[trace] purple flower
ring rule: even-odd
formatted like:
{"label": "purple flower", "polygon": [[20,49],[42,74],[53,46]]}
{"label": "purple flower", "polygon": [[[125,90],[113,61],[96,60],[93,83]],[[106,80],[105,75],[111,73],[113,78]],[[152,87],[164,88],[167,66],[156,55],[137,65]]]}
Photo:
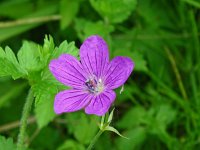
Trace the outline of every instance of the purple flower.
{"label": "purple flower", "polygon": [[126,57],[118,56],[114,58],[110,63],[109,60],[109,56],[108,47],[105,41],[99,36],[94,35],[87,38],[81,46],[80,49],[80,61],[74,57],[68,54],[63,54],[57,59],[52,60],[49,65],[50,70],[57,80],[67,86],[69,86],[73,89],[62,91],[56,95],[54,105],[54,111],[58,114],[65,112],[73,112],[84,108],[87,114],[94,114],[100,116],[104,115],[109,109],[116,97],[116,95],[113,89],[117,88],[124,84],[130,75],[134,67],[134,64],[130,58]]}

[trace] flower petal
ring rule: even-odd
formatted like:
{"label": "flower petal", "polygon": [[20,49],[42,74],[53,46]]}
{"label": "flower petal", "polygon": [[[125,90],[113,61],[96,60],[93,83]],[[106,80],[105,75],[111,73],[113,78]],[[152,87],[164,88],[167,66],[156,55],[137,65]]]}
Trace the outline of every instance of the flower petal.
{"label": "flower petal", "polygon": [[121,56],[117,56],[110,62],[108,68],[105,73],[105,83],[106,87],[111,88],[109,89],[114,89],[122,85],[123,85],[130,75],[134,67],[134,63],[133,62],[130,58]]}
{"label": "flower petal", "polygon": [[56,79],[62,83],[68,86],[76,88],[82,88],[82,87],[86,80],[85,73],[79,61],[74,57],[68,54],[63,54],[57,59],[55,59],[50,62],[49,67],[50,70]]}
{"label": "flower petal", "polygon": [[93,98],[89,104],[90,105],[86,106],[85,111],[87,114],[94,114],[100,116],[104,115],[109,109],[113,101],[115,100],[116,96],[115,92],[111,90],[107,91],[105,91],[102,93],[94,97]]}
{"label": "flower petal", "polygon": [[66,90],[58,93],[55,98],[54,105],[54,112],[55,110],[56,114],[60,114],[64,112],[73,112],[81,109],[85,107],[89,103],[93,96],[90,94],[86,92],[79,90],[72,89],[70,90]]}
{"label": "flower petal", "polygon": [[105,67],[109,62],[109,56],[108,47],[106,43],[100,36],[94,35],[86,39],[82,45],[81,44],[80,51],[80,56],[81,62],[83,66],[89,75],[95,75],[97,78],[101,76],[103,71]]}

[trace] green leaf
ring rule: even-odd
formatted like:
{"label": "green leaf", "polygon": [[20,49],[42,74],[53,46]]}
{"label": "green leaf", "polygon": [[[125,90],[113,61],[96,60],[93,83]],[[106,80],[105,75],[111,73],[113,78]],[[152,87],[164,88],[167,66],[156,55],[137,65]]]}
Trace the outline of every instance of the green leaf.
{"label": "green leaf", "polygon": [[[156,29],[157,33],[159,33],[158,30],[159,30],[163,27],[161,26],[174,26],[174,20],[172,21],[169,20],[173,19],[169,17],[169,16],[171,12],[169,10],[167,14],[165,9],[168,7],[169,8],[172,6],[166,6],[163,2],[159,3],[152,3],[152,1],[150,0],[146,0],[145,3],[142,1],[138,1],[138,6],[137,8],[138,12],[141,16],[145,25],[148,30],[153,31],[152,29]],[[172,14],[175,18],[174,13]],[[158,20],[159,17],[159,22]],[[142,30],[144,29],[143,27]],[[156,36],[155,32],[154,33]],[[155,10],[157,11],[154,11]]]}
{"label": "green leaf", "polygon": [[114,23],[119,23],[123,21],[129,17],[129,16],[135,8],[137,3],[137,0],[90,0],[90,2],[93,8],[100,14],[102,18],[107,19],[108,19],[109,22]]}
{"label": "green leaf", "polygon": [[48,61],[49,63],[50,57],[54,51],[55,49],[55,47],[53,39],[50,35],[45,35],[45,37],[43,47],[40,47],[39,51],[41,52],[39,52],[40,54],[41,61],[45,67],[45,65],[47,66]]}
{"label": "green leaf", "polygon": [[75,28],[78,33],[79,38],[83,41],[86,38],[91,35],[97,34],[101,36],[108,41],[108,39],[107,39],[110,33],[114,31],[114,26],[110,25],[107,25],[102,22],[103,21],[93,22],[83,19],[76,19],[75,21],[76,25],[75,23]]}
{"label": "green leaf", "polygon": [[[159,136],[162,141],[163,139],[164,143],[166,139],[173,139],[168,135],[167,130],[168,125],[174,121],[176,116],[176,111],[170,106],[166,104],[160,104],[160,105],[152,107],[153,108],[149,109],[146,116],[143,120],[145,119],[146,120],[146,124],[148,127],[148,132],[155,135]],[[170,140],[169,142],[171,142]],[[166,142],[167,144],[167,141]]]}
{"label": "green leaf", "polygon": [[[138,107],[140,106],[136,107],[135,107],[126,112],[125,114],[120,120],[117,124],[117,127],[123,129],[130,129],[139,125],[142,123],[144,123],[143,120],[145,120],[146,116],[146,112],[147,113],[145,109],[142,107]],[[133,119],[130,118],[135,118]]]}
{"label": "green leaf", "polygon": [[78,12],[80,3],[80,0],[72,0],[74,1],[68,0],[61,0],[60,2],[60,6],[61,22],[61,29],[64,29],[69,26],[69,25],[75,17]]}
{"label": "green leaf", "polygon": [[130,150],[137,149],[141,143],[143,143],[146,137],[146,132],[145,128],[141,127],[137,127],[137,128],[132,129],[125,132],[124,133],[125,136],[129,137],[129,140],[122,138],[117,138],[115,142],[116,144],[117,149],[120,150],[125,150],[123,149]]}
{"label": "green leaf", "polygon": [[50,82],[41,81],[33,86],[33,90],[36,97],[36,103],[35,112],[37,121],[39,128],[41,128],[47,125],[55,116],[55,114],[53,108],[54,99],[55,95],[58,90],[56,86]]}
{"label": "green leaf", "polygon": [[162,104],[163,105],[159,106],[157,112],[158,110],[156,117],[157,122],[161,125],[166,126],[171,123],[171,122],[175,120],[177,113],[170,105]]}
{"label": "green leaf", "polygon": [[113,127],[109,126],[106,126],[104,130],[111,131],[115,133],[121,137],[126,139],[130,139],[120,134],[118,130]]}
{"label": "green leaf", "polygon": [[26,71],[22,69],[17,60],[15,56],[15,55],[12,50],[8,47],[5,48],[5,52],[0,46],[0,76],[11,76],[15,79],[19,78],[26,75]]}
{"label": "green leaf", "polygon": [[117,41],[113,42],[115,43],[114,47],[115,51],[114,52],[114,56],[127,56],[131,58],[135,64],[135,66],[134,70],[138,71],[142,71],[144,72],[148,71],[146,59],[145,61],[143,54],[139,51],[135,50],[131,50],[132,48],[131,49],[124,44],[122,46],[122,43],[118,43]]}
{"label": "green leaf", "polygon": [[56,97],[51,95],[47,94],[49,95],[42,95],[43,99],[45,96],[46,100],[46,101],[43,100],[35,109],[35,111],[37,122],[39,128],[43,128],[45,126],[50,122],[53,120],[56,115],[53,109],[54,97]]}
{"label": "green leaf", "polygon": [[145,60],[143,55],[138,51],[134,51],[134,53],[133,51],[131,57],[135,63],[135,70],[140,71],[144,71],[144,72],[148,71],[147,64],[146,60]]}
{"label": "green leaf", "polygon": [[[85,144],[89,144],[92,139],[95,135],[98,129],[97,123],[94,121],[98,119],[97,118],[96,116],[87,116],[87,115],[83,113],[78,113],[74,113],[73,114],[67,115],[67,121],[69,121],[68,125],[69,131],[73,133],[75,137],[80,143]],[[74,125],[75,124],[77,125]]]}
{"label": "green leaf", "polygon": [[[24,1],[20,0],[22,1],[6,1],[2,3],[1,2],[0,8],[0,12],[1,16],[5,16],[13,18],[17,18],[22,17],[28,14],[29,13],[31,13],[31,11],[34,6],[34,4],[29,1],[23,0]],[[13,10],[11,11],[6,11],[8,10]]]}
{"label": "green leaf", "polygon": [[59,146],[57,150],[85,150],[84,146],[79,143],[73,140],[69,139],[67,140],[60,146]]}
{"label": "green leaf", "polygon": [[121,89],[119,87],[116,91],[117,95],[118,93],[117,99],[117,103],[119,104],[125,101],[134,101],[135,99],[135,94],[136,96],[139,92],[140,95],[140,91],[139,87],[132,82],[131,83],[133,84],[127,84],[129,83],[124,84],[124,91],[120,94]]}
{"label": "green leaf", "polygon": [[[30,1],[24,0],[19,0],[15,1],[11,0],[13,1],[6,1],[2,3],[1,1],[0,10],[0,14],[1,16],[5,16],[11,18],[24,18],[28,16],[42,16],[55,13],[57,10],[58,3],[55,1],[42,2],[36,1],[34,3]],[[6,11],[8,10],[13,10],[11,11]],[[47,6],[48,4],[48,8]]]}
{"label": "green leaf", "polygon": [[42,48],[41,53],[42,54],[45,56],[48,55],[48,54],[53,52],[55,47],[53,38],[51,38],[53,37],[49,35],[45,35],[44,43]]}
{"label": "green leaf", "polygon": [[58,58],[61,54],[66,53],[71,55],[77,57],[79,53],[79,49],[76,47],[74,42],[72,42],[68,43],[67,41],[63,41],[59,46],[60,47],[56,47],[50,58],[51,59]]}
{"label": "green leaf", "polygon": [[24,69],[28,72],[39,71],[43,66],[42,61],[41,63],[40,51],[40,47],[39,45],[32,42],[24,41],[22,46],[18,53],[18,57],[19,63],[22,67]]}
{"label": "green leaf", "polygon": [[200,9],[200,3],[198,1],[192,0],[181,0],[184,2],[188,3],[188,4]]}
{"label": "green leaf", "polygon": [[110,123],[112,122],[114,112],[115,108],[113,108],[113,109],[109,115],[107,122]]}
{"label": "green leaf", "polygon": [[3,150],[15,150],[16,149],[16,145],[13,143],[13,139],[11,138],[6,139],[5,137],[1,136],[0,137],[0,149]]}
{"label": "green leaf", "polygon": [[54,100],[55,96],[59,91],[67,89],[67,86],[65,86],[61,83],[57,81],[53,75],[51,73],[48,67],[50,60],[59,57],[61,54],[66,53],[75,56],[76,58],[78,54],[78,50],[75,46],[74,42],[69,43],[66,41],[62,42],[59,47],[54,48],[53,39],[50,37],[46,37],[44,41],[44,43],[43,47],[40,47],[40,55],[42,62],[45,66],[43,68],[42,72],[38,74],[34,74],[30,77],[32,77],[32,85],[35,97],[36,97],[35,104],[35,109],[36,117],[39,128],[41,128],[45,126],[56,116],[53,109]]}

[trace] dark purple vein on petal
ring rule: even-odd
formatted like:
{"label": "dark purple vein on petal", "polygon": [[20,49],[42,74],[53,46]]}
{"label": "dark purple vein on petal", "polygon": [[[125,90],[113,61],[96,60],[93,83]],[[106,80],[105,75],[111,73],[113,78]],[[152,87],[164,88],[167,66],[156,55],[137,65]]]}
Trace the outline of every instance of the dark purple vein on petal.
{"label": "dark purple vein on petal", "polygon": [[[108,78],[115,70],[120,64],[119,62],[108,76],[108,72],[106,75],[106,78]],[[109,68],[109,70],[110,70],[110,69]]]}
{"label": "dark purple vein on petal", "polygon": [[89,102],[85,105],[84,109],[85,108],[89,105],[90,105],[90,102],[91,104],[93,97],[94,99],[94,95],[88,95],[90,96],[89,99],[91,99],[87,101]]}
{"label": "dark purple vein on petal", "polygon": [[89,67],[88,69],[87,63],[86,63],[84,58],[82,58],[82,62],[84,63],[86,67],[89,72],[87,72],[91,75],[93,74],[91,73]]}
{"label": "dark purple vein on petal", "polygon": [[112,102],[111,101],[109,97],[110,96],[107,96],[104,92],[103,94],[108,100],[108,101]]}
{"label": "dark purple vein on petal", "polygon": [[92,105],[94,108],[94,105],[96,102],[97,97],[95,97],[95,98]]}
{"label": "dark purple vein on petal", "polygon": [[[72,76],[77,79],[83,82],[85,82],[85,81],[71,74],[67,71],[63,69],[59,68],[57,68],[57,69],[62,71],[71,76]],[[85,78],[85,77],[84,76],[84,78]]]}
{"label": "dark purple vein on petal", "polygon": [[[82,100],[81,104],[86,101],[87,101],[87,97],[88,99],[90,98],[90,101],[89,99],[87,103],[86,105],[85,103],[85,106],[83,108],[87,107],[90,103],[93,97],[94,96],[92,96],[88,94],[87,95],[84,99],[85,100]],[[80,105],[80,104],[79,103],[79,105]]]}
{"label": "dark purple vein on petal", "polygon": [[73,80],[71,80],[62,76],[59,76],[61,75],[57,73],[53,73],[57,76],[59,77],[57,78],[61,78],[67,81],[67,80],[71,82],[78,84],[76,85],[81,85],[80,82],[77,82]]}
{"label": "dark purple vein on petal", "polygon": [[[68,110],[71,111],[73,109],[74,109],[81,106],[81,104],[85,102],[86,98],[88,98],[90,96],[86,94],[86,95],[82,100],[78,100],[73,103],[72,103],[70,107],[72,107]],[[80,103],[78,105],[77,104],[79,101]],[[75,104],[75,108],[74,106]],[[80,101],[81,101],[82,102],[80,102]],[[83,107],[84,107],[84,106],[83,105]]]}
{"label": "dark purple vein on petal", "polygon": [[112,82],[121,76],[123,76],[121,75],[125,72],[120,72],[119,74],[114,77],[114,78],[110,80],[108,77],[105,82],[106,83],[107,83],[109,79],[109,83],[112,83],[112,84],[109,85],[113,85],[113,84]]}
{"label": "dark purple vein on petal", "polygon": [[89,64],[92,70],[91,69],[93,75],[94,73],[94,68],[93,68],[89,58],[88,54],[87,52],[87,56],[89,63]]}
{"label": "dark purple vein on petal", "polygon": [[[103,66],[102,62],[104,58],[103,55],[103,51],[101,51],[100,55],[101,53],[100,60],[100,75],[98,76],[102,77],[102,70],[103,72],[102,68],[102,64]],[[106,58],[105,57],[105,59],[106,59]]]}
{"label": "dark purple vein on petal", "polygon": [[69,100],[67,99],[79,97],[83,95],[85,95],[85,93],[81,93],[83,94],[79,94],[72,96],[68,97],[62,100],[64,101]]}
{"label": "dark purple vein on petal", "polygon": [[[61,80],[61,79],[66,82],[68,82],[66,85],[70,87],[78,87],[82,88],[82,85],[81,84],[77,84],[77,83],[71,80],[64,78],[60,76],[55,78],[59,79],[57,80]],[[72,85],[69,85],[70,84]]]}
{"label": "dark purple vein on petal", "polygon": [[[82,101],[79,105],[83,105],[81,104],[87,100],[87,99],[91,97],[91,95],[87,94],[86,93],[86,97],[84,97]],[[85,107],[84,105],[83,109]],[[87,105],[87,104],[86,103],[86,105]]]}
{"label": "dark purple vein on petal", "polygon": [[99,95],[99,100],[102,106],[103,109],[103,103],[101,99],[101,95]]}
{"label": "dark purple vein on petal", "polygon": [[96,51],[95,52],[95,57],[96,69],[96,76],[99,77],[98,69],[97,64]]}
{"label": "dark purple vein on petal", "polygon": [[71,94],[79,92],[83,92],[78,89],[74,89],[72,90],[67,90],[68,94],[67,92],[67,96],[69,94]]}
{"label": "dark purple vein on petal", "polygon": [[106,57],[105,60],[103,62],[102,67],[103,65],[102,71],[102,75],[105,79],[107,73],[106,70],[108,66],[105,66],[110,64],[106,62]]}
{"label": "dark purple vein on petal", "polygon": [[[73,67],[75,66],[71,64],[71,63],[69,63],[81,76],[86,79],[86,77],[75,67]],[[84,72],[83,68],[80,66],[78,67]],[[78,65],[79,65],[79,64],[78,63]]]}

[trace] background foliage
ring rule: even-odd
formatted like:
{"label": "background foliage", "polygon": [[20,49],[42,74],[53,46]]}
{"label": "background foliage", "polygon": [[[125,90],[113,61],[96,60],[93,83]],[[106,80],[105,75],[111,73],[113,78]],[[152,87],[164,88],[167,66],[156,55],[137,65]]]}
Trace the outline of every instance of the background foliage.
{"label": "background foliage", "polygon": [[98,117],[83,114],[83,111],[56,116],[52,109],[54,96],[58,91],[66,88],[55,80],[48,70],[47,66],[50,60],[57,57],[62,53],[68,53],[78,57],[78,49],[83,40],[92,34],[98,34],[105,38],[109,45],[111,58],[120,55],[130,56],[136,65],[133,73],[125,85],[124,93],[119,94],[120,89],[117,90],[117,98],[114,105],[115,109],[114,119],[112,125],[120,131],[124,136],[129,137],[129,140],[122,138],[111,132],[105,132],[95,145],[95,149],[100,150],[110,149],[117,150],[156,150],[180,150],[195,150],[200,148],[200,43],[199,39],[200,15],[200,2],[196,0],[104,0],[35,0],[0,0],[0,109],[0,149],[5,150],[15,149],[15,144],[23,105],[30,85],[34,91],[35,101],[29,120],[28,132],[26,136],[26,143],[31,149],[44,150],[84,150],[98,130]]}

